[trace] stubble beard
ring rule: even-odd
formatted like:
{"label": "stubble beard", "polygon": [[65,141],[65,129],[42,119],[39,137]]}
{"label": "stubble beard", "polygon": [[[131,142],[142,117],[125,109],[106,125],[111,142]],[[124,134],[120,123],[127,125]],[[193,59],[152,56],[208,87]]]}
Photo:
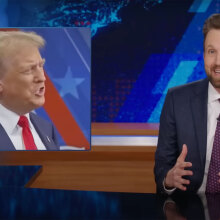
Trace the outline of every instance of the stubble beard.
{"label": "stubble beard", "polygon": [[217,80],[214,76],[213,78],[212,72],[214,72],[216,68],[220,69],[220,66],[216,66],[216,65],[207,70],[206,68],[206,73],[207,77],[213,86],[214,87],[217,89],[220,89],[220,78],[218,79]]}

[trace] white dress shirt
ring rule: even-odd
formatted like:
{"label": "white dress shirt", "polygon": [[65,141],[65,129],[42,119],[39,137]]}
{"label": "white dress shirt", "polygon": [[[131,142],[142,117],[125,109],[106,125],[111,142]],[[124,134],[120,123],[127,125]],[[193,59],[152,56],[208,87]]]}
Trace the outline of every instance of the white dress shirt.
{"label": "white dress shirt", "polygon": [[[20,116],[17,114],[9,110],[2,105],[0,103],[0,123],[5,130],[6,132],[13,144],[17,151],[18,150],[25,150],[25,147],[22,136],[22,128],[17,124],[19,120]],[[28,120],[30,129],[34,139],[34,141],[36,145],[38,150],[46,150],[46,148],[42,141],[41,140],[30,119],[29,113],[24,115],[28,118]]]}

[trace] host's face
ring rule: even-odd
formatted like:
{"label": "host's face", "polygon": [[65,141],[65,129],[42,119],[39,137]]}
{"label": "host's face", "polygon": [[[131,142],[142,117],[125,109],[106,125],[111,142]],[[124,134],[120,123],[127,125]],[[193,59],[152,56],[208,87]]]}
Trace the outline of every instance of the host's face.
{"label": "host's face", "polygon": [[10,61],[6,65],[6,71],[4,75],[0,80],[0,100],[1,104],[12,111],[18,113],[16,114],[22,115],[31,111],[36,108],[40,107],[44,104],[45,100],[44,93],[45,95],[45,77],[43,69],[44,61],[41,56],[37,47],[28,45],[21,48],[17,53],[10,57]]}
{"label": "host's face", "polygon": [[209,31],[206,37],[205,44],[204,59],[205,69],[207,76],[212,84],[220,94],[220,30],[214,29],[213,29]]}

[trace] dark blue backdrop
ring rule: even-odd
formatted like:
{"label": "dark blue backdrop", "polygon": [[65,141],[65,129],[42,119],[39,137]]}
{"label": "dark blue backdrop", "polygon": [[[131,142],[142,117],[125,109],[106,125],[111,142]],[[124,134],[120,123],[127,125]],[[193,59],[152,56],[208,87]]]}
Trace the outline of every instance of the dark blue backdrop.
{"label": "dark blue backdrop", "polygon": [[46,0],[31,1],[23,0],[19,1],[11,0],[3,0],[1,4],[1,21],[3,26],[76,26],[91,27],[92,35],[92,121],[101,122],[107,122],[111,121],[120,122],[159,122],[159,117],[167,89],[173,86],[185,83],[206,77],[203,68],[203,44],[202,27],[205,19],[212,13],[219,13],[220,9],[220,5],[218,0],[142,0],[96,1],[92,0],[84,1]]}

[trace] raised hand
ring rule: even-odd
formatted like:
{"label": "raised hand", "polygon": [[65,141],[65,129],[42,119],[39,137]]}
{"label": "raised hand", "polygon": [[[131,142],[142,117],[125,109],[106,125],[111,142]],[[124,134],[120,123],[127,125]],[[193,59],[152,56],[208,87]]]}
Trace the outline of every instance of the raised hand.
{"label": "raised hand", "polygon": [[168,172],[165,179],[164,183],[166,188],[177,188],[181,190],[186,191],[187,187],[183,185],[189,185],[190,183],[190,181],[183,178],[183,176],[192,176],[193,174],[194,173],[190,170],[185,170],[185,168],[193,167],[191,162],[185,162],[185,160],[187,153],[187,145],[185,144],[183,144],[182,151],[178,158],[177,159],[175,166],[170,170]]}

